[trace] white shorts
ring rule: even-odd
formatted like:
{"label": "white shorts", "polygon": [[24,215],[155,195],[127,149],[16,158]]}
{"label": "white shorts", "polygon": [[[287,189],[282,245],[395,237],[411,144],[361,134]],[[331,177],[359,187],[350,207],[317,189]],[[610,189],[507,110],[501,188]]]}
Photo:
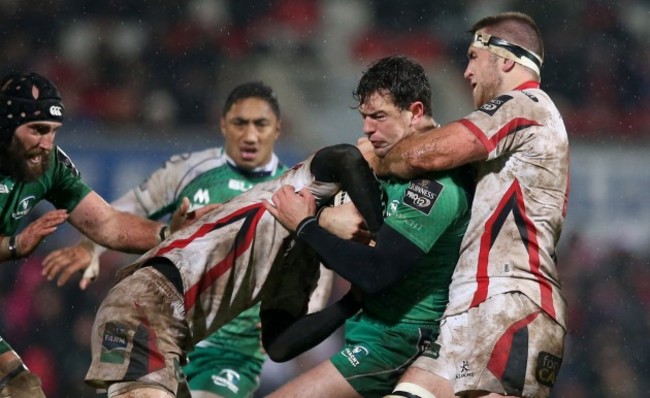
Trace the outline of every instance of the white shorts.
{"label": "white shorts", "polygon": [[186,338],[190,335],[184,316],[183,298],[174,285],[163,275],[152,267],[144,267],[135,271],[132,275],[119,281],[108,293],[97,312],[92,332],[91,341],[92,361],[86,376],[86,383],[95,388],[109,389],[109,397],[127,392],[137,388],[157,388],[175,394],[179,385],[185,382],[181,368],[185,355]]}
{"label": "white shorts", "polygon": [[436,342],[417,359],[412,366],[449,379],[456,394],[471,391],[481,390],[506,395],[513,395],[523,397],[548,397],[561,365],[566,331],[529,299],[525,295],[515,292],[491,297],[477,307],[470,309],[464,313],[445,317],[441,323],[439,336]]}

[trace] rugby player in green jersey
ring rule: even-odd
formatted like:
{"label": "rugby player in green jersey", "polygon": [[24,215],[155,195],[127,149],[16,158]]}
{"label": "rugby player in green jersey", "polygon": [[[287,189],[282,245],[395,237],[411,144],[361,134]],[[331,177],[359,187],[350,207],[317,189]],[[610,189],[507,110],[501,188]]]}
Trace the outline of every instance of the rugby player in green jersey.
{"label": "rugby player in green jersey", "polygon": [[[382,397],[391,392],[400,375],[435,339],[439,330],[439,321],[448,300],[448,288],[459,253],[460,243],[469,220],[473,181],[471,174],[466,168],[430,173],[408,181],[391,178],[380,179],[385,199],[384,223],[377,234],[374,246],[337,238],[317,225],[313,198],[306,190],[294,195],[293,187],[285,186],[273,196],[274,206],[268,204],[267,209],[288,229],[297,231],[298,239],[306,242],[319,253],[325,265],[350,281],[352,285],[363,292],[362,310],[347,321],[345,327],[345,345],[334,356],[280,388],[270,397]],[[392,56],[377,61],[363,75],[355,92],[363,122],[363,131],[372,145],[375,154],[381,157],[394,145],[407,136],[436,125],[432,117],[430,84],[422,67],[406,57]],[[312,328],[315,318],[311,317],[289,329],[274,345],[279,346],[281,340],[291,347],[297,336]],[[284,356],[292,348],[283,347],[278,356]],[[277,355],[273,350],[268,350],[272,359]]]}
{"label": "rugby player in green jersey", "polygon": [[[0,79],[0,261],[15,260],[30,254],[44,238],[54,232],[63,222],[68,221],[85,235],[107,247],[128,252],[142,252],[159,243],[168,233],[168,225],[119,211],[110,206],[81,179],[80,174],[66,154],[54,144],[54,138],[64,119],[64,108],[59,91],[54,84],[44,77],[35,73],[12,73]],[[0,338],[0,395],[12,397],[43,397],[39,379],[27,369],[18,355],[4,339]],[[25,218],[40,200],[46,200],[56,207],[18,231]]]}
{"label": "rugby player in green jersey", "polygon": [[[228,96],[223,107],[220,128],[225,140],[223,147],[215,147],[196,152],[172,156],[162,168],[156,171],[143,183],[111,204],[118,209],[149,218],[160,218],[177,208],[185,197],[189,198],[192,210],[210,203],[223,203],[261,182],[275,178],[286,170],[274,152],[274,146],[281,132],[281,114],[278,99],[272,88],[261,82],[248,82],[235,87]],[[189,364],[183,367],[193,398],[240,398],[251,397],[259,385],[262,366],[266,358],[260,343],[259,316],[259,304],[246,311],[201,342],[189,353]],[[105,250],[89,241],[83,241],[78,245],[51,253],[44,261],[44,274],[51,280],[58,276],[58,284],[62,285],[76,272],[86,270],[80,284],[83,290],[99,271],[99,255]],[[326,304],[331,286],[332,271],[322,270],[319,287],[312,296],[310,303],[316,309]]]}

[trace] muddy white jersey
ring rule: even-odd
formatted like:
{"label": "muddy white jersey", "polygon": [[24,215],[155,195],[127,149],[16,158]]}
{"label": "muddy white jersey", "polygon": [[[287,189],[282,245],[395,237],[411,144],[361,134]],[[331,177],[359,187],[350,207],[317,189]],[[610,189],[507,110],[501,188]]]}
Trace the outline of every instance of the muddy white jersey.
{"label": "muddy white jersey", "polygon": [[[166,257],[179,269],[183,284],[185,314],[194,341],[200,340],[262,299],[263,290],[284,291],[286,300],[278,305],[294,314],[300,314],[318,279],[319,262],[305,257],[304,264],[287,267],[281,277],[268,277],[274,263],[279,253],[284,253],[288,243],[289,232],[266,211],[262,203],[263,198],[270,201],[273,194],[280,186],[287,184],[293,185],[297,191],[306,186],[316,198],[318,204],[322,204],[339,191],[340,184],[316,182],[310,170],[311,158],[287,171],[279,178],[256,185],[245,194],[238,196],[209,212],[191,226],[177,232],[139,259],[137,263],[122,270],[120,274],[125,275],[151,257]],[[273,283],[284,284],[281,290]]]}
{"label": "muddy white jersey", "polygon": [[488,152],[488,159],[477,164],[478,179],[470,223],[461,247],[461,255],[452,279],[449,305],[445,314],[456,314],[478,305],[493,295],[515,291],[522,292],[566,329],[566,303],[561,290],[556,264],[555,251],[565,217],[568,197],[569,148],[567,134],[561,115],[547,94],[541,90],[537,82],[529,82],[488,102],[460,121],[483,143]]}

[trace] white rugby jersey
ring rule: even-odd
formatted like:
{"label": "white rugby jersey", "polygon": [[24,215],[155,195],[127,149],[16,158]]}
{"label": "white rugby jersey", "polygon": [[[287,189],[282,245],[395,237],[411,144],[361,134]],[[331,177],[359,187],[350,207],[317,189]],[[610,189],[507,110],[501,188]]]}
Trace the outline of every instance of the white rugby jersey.
{"label": "white rugby jersey", "polygon": [[460,121],[480,139],[488,151],[488,160],[477,163],[478,179],[470,223],[461,247],[461,255],[452,279],[449,304],[446,314],[455,314],[476,306],[495,294],[517,291],[523,293],[566,328],[566,303],[561,291],[555,260],[555,251],[565,217],[568,197],[569,148],[567,134],[561,115],[547,94],[539,89],[538,82],[529,82],[513,90],[493,99]]}
{"label": "white rugby jersey", "polygon": [[222,147],[214,147],[203,150],[189,153],[174,155],[165,162],[164,166],[157,170],[145,181],[110,204],[120,210],[155,219],[172,212],[177,208],[183,196],[188,196],[191,203],[190,211],[210,203],[220,203],[249,189],[257,183],[279,176],[286,168],[280,164],[277,156],[273,153],[271,162],[265,167],[265,173],[250,173],[246,174],[228,165],[228,159]]}
{"label": "white rugby jersey", "polygon": [[[262,199],[271,200],[272,195],[281,185],[290,184],[299,190],[306,186],[321,205],[340,190],[340,184],[317,182],[310,171],[312,156],[276,179],[258,184],[243,195],[238,196],[211,211],[192,225],[173,234],[166,240],[140,258],[137,263],[120,271],[122,276],[153,256],[169,258],[179,270],[184,288],[185,316],[195,342],[200,340],[262,299],[263,291],[273,291],[275,296],[268,298],[297,316],[302,309],[319,276],[319,262],[305,260],[303,264],[286,267],[281,277],[267,278],[279,253],[284,253],[289,233],[262,205]],[[285,293],[281,300],[278,291]]]}

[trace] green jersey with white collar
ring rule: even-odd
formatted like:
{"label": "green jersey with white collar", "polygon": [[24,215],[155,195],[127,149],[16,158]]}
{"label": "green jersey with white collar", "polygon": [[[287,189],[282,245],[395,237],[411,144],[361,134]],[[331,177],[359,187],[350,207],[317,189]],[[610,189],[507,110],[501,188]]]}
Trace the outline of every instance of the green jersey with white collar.
{"label": "green jersey with white collar", "polygon": [[46,200],[59,209],[66,209],[71,212],[92,189],[81,180],[80,174],[70,159],[58,146],[51,152],[47,169],[43,175],[35,181],[29,182],[17,181],[11,177],[0,173],[0,235],[6,236],[15,234],[24,217],[42,200]]}

